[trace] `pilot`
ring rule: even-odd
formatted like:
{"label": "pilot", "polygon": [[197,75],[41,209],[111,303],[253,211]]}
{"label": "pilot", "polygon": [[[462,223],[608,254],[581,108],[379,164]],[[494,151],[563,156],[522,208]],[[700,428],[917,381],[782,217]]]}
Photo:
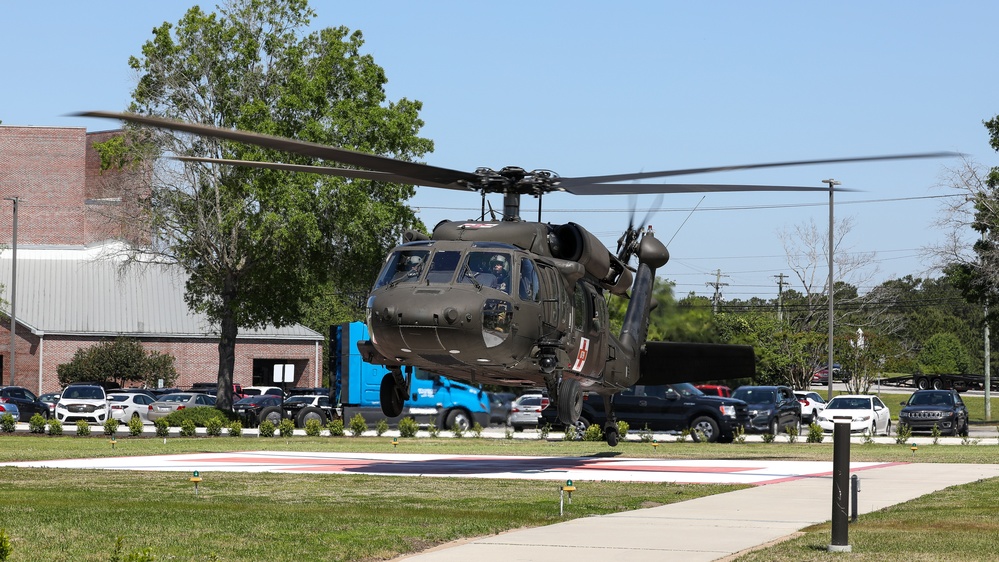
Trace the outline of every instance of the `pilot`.
{"label": "pilot", "polygon": [[423,263],[422,257],[417,255],[411,255],[401,260],[397,266],[397,270],[394,276],[393,281],[399,281],[403,280],[414,281],[420,275]]}
{"label": "pilot", "polygon": [[490,272],[493,276],[492,288],[508,292],[509,282],[509,266],[507,257],[501,254],[496,254],[491,257],[489,262]]}

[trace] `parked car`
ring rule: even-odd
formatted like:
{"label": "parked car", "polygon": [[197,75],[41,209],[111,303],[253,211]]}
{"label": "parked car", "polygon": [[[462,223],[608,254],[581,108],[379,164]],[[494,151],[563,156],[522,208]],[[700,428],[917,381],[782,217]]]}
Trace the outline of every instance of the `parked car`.
{"label": "parked car", "polygon": [[112,389],[107,392],[110,394],[143,394],[153,399],[154,400],[163,394],[158,394],[152,390],[144,388],[139,388],[129,387],[127,388],[120,388]]}
{"label": "parked car", "polygon": [[[747,404],[741,400],[704,394],[691,383],[676,383],[665,385],[635,385],[624,390],[614,396],[615,416],[618,421],[624,421],[634,430],[666,431],[678,434],[690,430],[694,440],[704,440],[710,442],[732,442],[736,432],[744,429],[749,419]],[[575,428],[582,433],[590,424],[605,425],[604,397],[597,393],[585,393],[580,417]],[[542,412],[543,421],[558,427],[557,412],[550,408]]]}
{"label": "parked car", "polygon": [[818,414],[822,412],[826,406],[826,402],[817,392],[811,391],[794,391],[794,394],[801,405],[802,416],[802,422],[810,424],[816,422],[818,418]]}
{"label": "parked car", "polygon": [[[811,384],[828,384],[829,380],[828,375],[828,366],[824,366],[820,367],[816,367],[811,378]],[[834,381],[847,381],[851,379],[850,375],[842,370],[840,364],[834,362],[833,367],[833,377]]]}
{"label": "parked car", "polygon": [[39,396],[38,399],[46,404],[49,408],[49,417],[55,417],[55,412],[56,404],[60,397],[61,393],[57,392],[53,392],[51,393],[45,393]]}
{"label": "parked car", "polygon": [[490,408],[490,424],[510,425],[513,401],[516,399],[516,394],[508,392],[489,392]]}
{"label": "parked car", "polygon": [[324,396],[330,396],[330,389],[325,387],[292,387],[287,390],[287,396],[303,395]]}
{"label": "parked car", "polygon": [[907,401],[900,403],[903,407],[898,416],[898,423],[906,425],[914,432],[933,431],[934,426],[944,435],[958,435],[967,436],[969,429],[967,408],[957,391],[952,390],[918,390],[911,395]]}
{"label": "parked car", "polygon": [[731,397],[732,392],[729,386],[719,385],[702,384],[694,386],[705,395],[724,397]]}
{"label": "parked car", "polygon": [[149,407],[156,400],[144,393],[120,393],[114,392],[107,395],[110,402],[112,417],[122,423],[128,424],[132,419],[137,418],[143,423],[151,423],[148,417]]}
{"label": "parked car", "polygon": [[242,420],[247,427],[255,427],[264,419],[271,419],[272,423],[278,424],[282,418],[281,404],[283,399],[279,396],[271,394],[259,394],[257,395],[251,395],[237,401],[233,404],[233,410]]}
{"label": "parked car", "polygon": [[46,419],[50,417],[50,410],[47,404],[43,402],[30,391],[26,388],[18,386],[0,386],[0,403],[15,403],[19,411],[20,421],[28,421],[33,415],[37,414],[41,415]]}
{"label": "parked car", "polygon": [[0,403],[0,417],[9,414],[13,417],[15,421],[18,421],[20,417],[20,413],[15,403]]}
{"label": "parked car", "polygon": [[82,420],[88,423],[102,424],[110,418],[110,407],[105,390],[102,386],[85,384],[71,384],[64,389],[56,406],[56,419],[63,423],[75,422]]}
{"label": "parked car", "polygon": [[543,398],[541,394],[526,394],[519,397],[512,403],[511,408],[510,424],[515,431],[523,431],[526,427],[534,428],[538,427],[541,415]]}
{"label": "parked car", "polygon": [[[198,382],[193,384],[189,390],[190,392],[207,394],[215,396],[217,393],[218,386],[217,382]],[[234,399],[238,400],[240,398],[244,397],[242,384],[234,383],[232,386]]]}
{"label": "parked car", "polygon": [[316,395],[294,395],[284,400],[283,405],[287,418],[295,421],[297,427],[304,428],[308,420],[315,419],[319,421],[321,425],[325,425],[328,420],[333,419],[337,416],[337,412],[328,395]]}
{"label": "parked car", "polygon": [[216,401],[214,396],[198,393],[174,393],[159,397],[156,401],[149,404],[147,416],[149,421],[153,422],[174,412],[182,409],[200,406],[214,406]]}
{"label": "parked car", "polygon": [[863,395],[840,395],[832,398],[827,404],[823,412],[819,414],[818,422],[824,432],[833,432],[837,418],[845,418],[850,420],[850,432],[855,433],[868,433],[873,436],[878,434],[889,435],[891,430],[891,423],[890,410],[877,396]]}
{"label": "parked car", "polygon": [[276,395],[283,398],[285,395],[284,391],[279,387],[267,386],[249,386],[247,387],[243,387],[243,393],[244,397],[265,394],[269,394]]}
{"label": "parked car", "polygon": [[747,431],[777,435],[787,428],[796,429],[800,427],[801,417],[801,406],[790,387],[782,386],[747,386],[739,386],[733,393],[732,398],[747,402],[750,419],[747,427]]}

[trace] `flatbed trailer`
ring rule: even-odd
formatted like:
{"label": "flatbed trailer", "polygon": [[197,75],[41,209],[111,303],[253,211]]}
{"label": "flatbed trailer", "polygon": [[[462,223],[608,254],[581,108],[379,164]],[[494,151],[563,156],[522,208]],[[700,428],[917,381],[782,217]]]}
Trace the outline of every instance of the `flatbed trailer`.
{"label": "flatbed trailer", "polygon": [[[880,378],[876,380],[876,384],[904,387],[913,387],[919,389],[953,389],[959,392],[963,392],[967,390],[983,390],[985,386],[985,379],[984,375],[960,374],[909,374],[897,376]],[[992,377],[990,381],[991,390],[999,390],[999,379]]]}

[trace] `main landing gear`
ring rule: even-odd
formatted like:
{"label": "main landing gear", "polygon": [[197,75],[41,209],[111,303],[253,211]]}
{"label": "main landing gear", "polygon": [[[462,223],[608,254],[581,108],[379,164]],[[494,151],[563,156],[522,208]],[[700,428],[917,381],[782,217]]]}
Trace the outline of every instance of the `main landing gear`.
{"label": "main landing gear", "polygon": [[388,417],[392,418],[400,416],[403,411],[405,402],[409,393],[409,379],[412,375],[412,367],[407,367],[407,377],[403,376],[400,368],[393,368],[383,378],[380,387],[380,400],[383,413]]}

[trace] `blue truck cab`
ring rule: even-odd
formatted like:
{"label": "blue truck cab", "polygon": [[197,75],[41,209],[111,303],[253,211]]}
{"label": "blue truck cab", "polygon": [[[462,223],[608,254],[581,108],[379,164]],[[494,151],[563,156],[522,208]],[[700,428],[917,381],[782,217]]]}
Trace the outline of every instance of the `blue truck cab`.
{"label": "blue truck cab", "polygon": [[395,425],[401,418],[410,417],[421,424],[434,423],[438,428],[451,429],[458,427],[465,430],[477,423],[486,428],[490,421],[490,401],[486,392],[476,387],[419,369],[414,369],[410,384],[409,399],[405,401],[402,415],[388,418],[382,411],[380,400],[380,388],[382,380],[389,372],[384,366],[365,362],[357,348],[357,341],[369,339],[367,326],[359,321],[338,325],[335,331],[335,341],[331,372],[335,379],[334,384],[345,422],[360,412],[367,422],[386,419],[390,425]]}

